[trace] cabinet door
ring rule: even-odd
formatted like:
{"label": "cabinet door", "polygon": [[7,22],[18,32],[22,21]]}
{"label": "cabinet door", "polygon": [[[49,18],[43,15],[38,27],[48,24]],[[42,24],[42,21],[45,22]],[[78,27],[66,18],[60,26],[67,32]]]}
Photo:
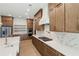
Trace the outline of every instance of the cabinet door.
{"label": "cabinet door", "polygon": [[55,18],[56,20],[55,15],[55,8],[53,9],[49,9],[49,13],[50,25],[50,31],[55,31]]}
{"label": "cabinet door", "polygon": [[46,49],[44,48],[46,48],[44,43],[39,40],[37,41],[39,41],[39,45],[38,49],[39,51],[42,56],[45,56],[46,52],[45,54]]}
{"label": "cabinet door", "polygon": [[32,42],[37,49],[38,49],[37,47],[38,43],[37,45],[38,42],[36,38],[34,37],[32,37]]}
{"label": "cabinet door", "polygon": [[56,8],[55,10],[56,6],[60,3],[49,3],[48,5],[49,13],[50,25],[50,31],[55,31],[56,27],[56,12],[55,14],[56,10]]}
{"label": "cabinet door", "polygon": [[44,56],[45,54],[45,49],[46,51],[45,46],[45,44],[36,38],[34,37],[33,36],[32,41],[33,43],[36,48],[39,52],[40,54]]}
{"label": "cabinet door", "polygon": [[70,3],[68,4],[69,3],[65,4],[65,8],[66,18],[66,31],[69,32],[78,32],[79,29],[76,27],[79,26],[79,24],[77,25],[78,18],[79,8],[78,9],[79,4]]}
{"label": "cabinet door", "polygon": [[33,19],[28,19],[27,22],[27,28],[33,28]]}
{"label": "cabinet door", "polygon": [[60,31],[63,32],[64,30],[64,4],[59,4],[56,8],[56,31]]}
{"label": "cabinet door", "polygon": [[49,9],[53,9],[54,8],[59,4],[61,3],[48,3],[48,5]]}
{"label": "cabinet door", "polygon": [[57,56],[57,51],[49,46],[47,44],[46,46],[46,54],[44,55],[49,56]]}
{"label": "cabinet door", "polygon": [[2,16],[2,22],[4,26],[13,26],[13,21],[12,17],[6,16]]}
{"label": "cabinet door", "polygon": [[77,13],[77,32],[79,32],[79,3],[76,3]]}

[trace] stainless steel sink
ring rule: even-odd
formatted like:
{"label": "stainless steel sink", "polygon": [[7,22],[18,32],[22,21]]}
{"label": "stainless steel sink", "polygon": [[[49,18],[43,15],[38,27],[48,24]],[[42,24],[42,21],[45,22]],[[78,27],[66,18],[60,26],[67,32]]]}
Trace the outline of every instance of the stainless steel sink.
{"label": "stainless steel sink", "polygon": [[37,37],[40,39],[46,42],[46,41],[50,41],[53,40],[47,37]]}

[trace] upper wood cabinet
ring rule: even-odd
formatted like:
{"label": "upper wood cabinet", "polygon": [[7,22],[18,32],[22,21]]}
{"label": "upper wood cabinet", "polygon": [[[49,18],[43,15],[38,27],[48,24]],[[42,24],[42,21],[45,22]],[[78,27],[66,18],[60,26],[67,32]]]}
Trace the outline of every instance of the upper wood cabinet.
{"label": "upper wood cabinet", "polygon": [[57,3],[49,3],[48,6],[49,13],[48,11],[49,15],[50,27],[50,31],[56,31],[56,11],[55,7],[59,4]]}
{"label": "upper wood cabinet", "polygon": [[69,3],[65,4],[65,14],[66,24],[66,28],[65,28],[67,32],[79,32],[79,20],[78,22],[79,18],[79,4],[75,3],[70,3],[68,4]]}
{"label": "upper wood cabinet", "polygon": [[[48,7],[49,5],[49,9],[50,13],[49,11],[49,17],[50,27],[50,31],[55,31],[55,27],[56,27],[55,25],[56,21],[55,23],[56,19],[55,21],[56,17],[55,15],[56,15],[55,11],[56,12],[55,8],[53,9],[52,10],[49,3]],[[52,24],[52,22],[53,22],[53,23]]]}
{"label": "upper wood cabinet", "polygon": [[49,3],[48,5],[50,10],[54,9],[59,3]]}
{"label": "upper wood cabinet", "polygon": [[56,26],[55,30],[58,31],[62,31],[63,33],[64,29],[64,4],[60,4],[58,5],[57,5],[55,9],[56,11],[56,21],[55,24],[56,22],[55,28]]}
{"label": "upper wood cabinet", "polygon": [[2,25],[7,26],[13,26],[13,17],[9,16],[2,16]]}
{"label": "upper wood cabinet", "polygon": [[39,21],[41,20],[42,16],[42,9],[41,9],[33,16],[36,18],[35,23],[35,29],[39,31],[43,31],[44,29],[44,25],[39,25]]}
{"label": "upper wood cabinet", "polygon": [[33,19],[27,19],[27,28],[32,28],[33,30]]}
{"label": "upper wood cabinet", "polygon": [[[62,3],[59,4],[55,7],[50,10],[50,6],[49,9],[50,23],[50,28],[51,26],[50,30],[53,31],[67,32],[79,32],[79,4],[77,3],[69,3],[61,4]],[[51,5],[49,4],[48,4],[49,6]],[[52,13],[51,11],[52,9]]]}
{"label": "upper wood cabinet", "polygon": [[49,9],[49,13],[50,23],[50,30],[53,31],[62,31],[63,33],[64,29],[64,4],[58,3],[60,4],[55,3],[55,5],[53,2],[52,4],[48,4]]}

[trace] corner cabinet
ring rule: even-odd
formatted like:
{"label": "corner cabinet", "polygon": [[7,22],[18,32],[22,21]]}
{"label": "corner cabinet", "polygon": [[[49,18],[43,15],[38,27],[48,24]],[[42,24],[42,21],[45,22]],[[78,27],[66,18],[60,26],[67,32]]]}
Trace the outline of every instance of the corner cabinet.
{"label": "corner cabinet", "polygon": [[32,36],[32,42],[33,44],[42,56],[64,56],[64,55],[53,48],[52,48],[44,43],[38,39]]}
{"label": "corner cabinet", "polygon": [[[57,4],[55,7],[52,6],[50,7],[50,3],[48,4],[48,7],[49,7],[49,17],[50,17],[50,29],[51,31],[56,31],[56,32],[79,32],[79,3],[63,3],[63,4],[62,3]],[[53,5],[53,3],[51,5]],[[52,9],[50,10],[50,8]],[[52,12],[51,11],[52,11]]]}

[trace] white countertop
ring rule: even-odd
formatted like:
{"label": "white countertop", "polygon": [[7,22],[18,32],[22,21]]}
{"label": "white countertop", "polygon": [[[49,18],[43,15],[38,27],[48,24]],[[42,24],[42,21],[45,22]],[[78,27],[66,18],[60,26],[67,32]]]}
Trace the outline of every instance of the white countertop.
{"label": "white countertop", "polygon": [[[42,35],[50,38],[54,40],[45,42],[38,38],[39,37],[40,37],[40,33],[39,35],[32,35],[37,38],[41,41],[48,45],[49,46],[55,49],[66,56],[79,56],[79,48],[76,48],[65,45],[59,42],[57,36],[56,37],[55,33],[53,33],[50,35],[49,35],[45,33],[45,34]],[[41,32],[41,34],[42,34],[42,33]]]}
{"label": "white countertop", "polygon": [[0,56],[16,56],[17,54],[18,52],[19,54],[19,49],[20,37],[18,36],[14,37],[9,37],[7,38],[8,42],[7,40],[7,45],[3,44],[5,43],[5,38],[0,38]]}
{"label": "white countertop", "polygon": [[16,56],[17,54],[17,50],[15,46],[13,47],[0,47],[0,56]]}

